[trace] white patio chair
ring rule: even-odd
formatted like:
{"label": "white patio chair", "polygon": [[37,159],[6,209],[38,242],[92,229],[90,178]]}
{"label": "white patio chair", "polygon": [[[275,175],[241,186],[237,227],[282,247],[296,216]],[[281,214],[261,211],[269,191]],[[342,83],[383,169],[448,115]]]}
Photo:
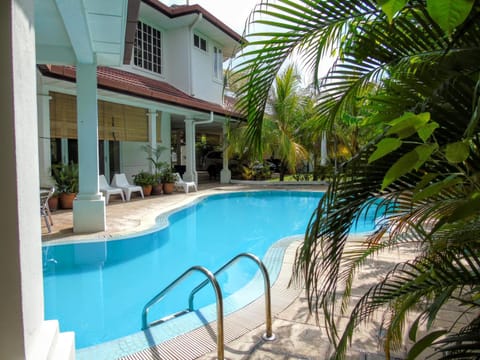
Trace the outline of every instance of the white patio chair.
{"label": "white patio chair", "polygon": [[124,194],[122,189],[118,187],[113,187],[109,185],[104,175],[99,175],[99,189],[103,194],[106,200],[106,205],[108,205],[110,196],[115,194],[121,196],[122,201],[126,201],[125,200]]}
{"label": "white patio chair", "polygon": [[179,173],[176,173],[174,174],[175,178],[175,187],[177,190],[181,189],[186,193],[188,193],[190,188],[191,188],[195,191],[198,191],[196,183],[192,181],[185,182],[181,177]]}
{"label": "white patio chair", "polygon": [[112,181],[111,185],[114,187],[121,188],[124,192],[127,201],[129,201],[131,197],[131,194],[135,192],[140,192],[140,193],[143,199],[144,197],[143,190],[141,186],[133,185],[129,183],[124,173],[120,173],[122,174],[115,174],[112,180]]}
{"label": "white patio chair", "polygon": [[51,225],[53,225],[50,208],[49,209],[48,201],[53,194],[56,188],[52,187],[48,190],[41,190],[40,195],[40,211],[41,215],[44,219],[48,232],[49,234],[51,231]]}

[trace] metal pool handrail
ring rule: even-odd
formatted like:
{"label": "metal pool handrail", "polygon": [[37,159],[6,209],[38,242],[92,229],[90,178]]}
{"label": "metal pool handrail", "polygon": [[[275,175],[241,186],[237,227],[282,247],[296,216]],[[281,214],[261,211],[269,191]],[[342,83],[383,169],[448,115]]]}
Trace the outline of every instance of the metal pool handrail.
{"label": "metal pool handrail", "polygon": [[[240,258],[245,257],[250,259],[254,261],[258,266],[263,276],[264,284],[265,299],[266,323],[266,333],[262,336],[264,340],[271,341],[275,339],[275,336],[272,331],[271,299],[270,286],[270,281],[267,269],[263,263],[256,255],[249,253],[241,253],[236,256],[226,263],[213,274],[215,278],[218,274],[232,265],[240,259]],[[189,297],[189,311],[193,311],[193,303],[195,294],[208,284],[208,280],[205,280],[192,290]]]}
{"label": "metal pool handrail", "polygon": [[148,323],[147,319],[150,308],[157,303],[162,300],[166,293],[171,290],[192,273],[196,271],[203,273],[208,279],[203,282],[206,283],[210,282],[215,292],[216,299],[217,319],[217,358],[223,360],[224,358],[224,338],[223,315],[223,301],[221,289],[213,273],[204,267],[200,266],[193,266],[186,271],[147,303],[144,307],[142,314],[142,326],[144,330],[158,322],[154,322]]}

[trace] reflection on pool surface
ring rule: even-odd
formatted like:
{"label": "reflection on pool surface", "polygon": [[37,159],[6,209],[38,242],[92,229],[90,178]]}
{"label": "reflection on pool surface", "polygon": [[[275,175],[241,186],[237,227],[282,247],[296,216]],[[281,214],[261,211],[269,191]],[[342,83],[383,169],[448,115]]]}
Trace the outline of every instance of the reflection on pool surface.
{"label": "reflection on pool surface", "polygon": [[[145,303],[192,265],[200,265],[214,271],[237,254],[244,252],[250,252],[262,258],[270,246],[279,239],[292,235],[303,234],[311,215],[323,193],[316,192],[268,191],[254,191],[210,196],[169,216],[169,226],[151,233],[119,240],[47,246],[43,248],[45,307],[46,319],[59,319],[61,331],[76,331],[76,348],[83,348],[141,331],[141,313]],[[251,280],[257,268],[251,261],[241,261],[218,277],[225,297],[241,288]],[[155,308],[151,313],[154,318],[162,317],[185,308],[190,290],[205,278],[199,275],[192,277],[167,296],[159,308]],[[195,309],[214,302],[213,290],[207,285],[195,298]]]}

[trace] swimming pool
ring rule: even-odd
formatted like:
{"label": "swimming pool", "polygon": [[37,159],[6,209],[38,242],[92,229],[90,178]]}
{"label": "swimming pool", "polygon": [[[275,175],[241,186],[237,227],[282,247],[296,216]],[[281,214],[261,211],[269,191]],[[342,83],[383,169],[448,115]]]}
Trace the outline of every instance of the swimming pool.
{"label": "swimming pool", "polygon": [[[76,347],[80,349],[141,331],[141,311],[146,302],[192,265],[204,266],[213,271],[239,253],[248,251],[262,258],[270,246],[279,239],[296,234],[303,234],[311,214],[323,194],[318,192],[266,191],[212,195],[169,215],[169,226],[140,236],[112,241],[98,241],[64,245],[44,246],[43,251],[45,308],[46,319],[59,319],[61,331],[76,331]],[[257,269],[251,262],[240,262],[218,278],[225,297],[249,283]],[[157,318],[185,308],[189,291],[204,278],[192,277],[190,282],[178,287],[152,315]],[[195,308],[213,303],[213,293],[209,286],[195,296]]]}

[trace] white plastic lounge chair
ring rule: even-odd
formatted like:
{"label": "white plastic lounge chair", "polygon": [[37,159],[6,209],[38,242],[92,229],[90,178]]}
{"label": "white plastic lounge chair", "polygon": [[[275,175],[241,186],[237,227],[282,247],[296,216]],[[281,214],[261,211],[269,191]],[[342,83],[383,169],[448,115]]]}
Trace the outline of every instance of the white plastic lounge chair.
{"label": "white plastic lounge chair", "polygon": [[185,182],[181,177],[179,173],[176,173],[174,174],[175,178],[175,187],[177,190],[181,189],[186,193],[188,193],[190,188],[191,188],[195,191],[198,191],[196,183],[192,181]]}
{"label": "white plastic lounge chair", "polygon": [[129,201],[131,197],[131,194],[135,192],[140,192],[140,193],[143,199],[144,197],[143,190],[141,186],[133,185],[129,183],[124,173],[120,173],[122,174],[115,174],[112,181],[111,185],[114,187],[121,188],[124,192],[127,201]]}
{"label": "white plastic lounge chair", "polygon": [[99,178],[99,190],[102,192],[106,199],[106,205],[108,205],[110,196],[116,194],[121,196],[123,202],[125,199],[124,194],[122,189],[117,187],[113,187],[109,185],[104,175],[100,175]]}
{"label": "white plastic lounge chair", "polygon": [[56,188],[52,187],[51,186],[50,190],[42,190],[40,194],[40,211],[41,215],[44,219],[48,232],[49,234],[51,231],[51,225],[53,225],[50,208],[49,209],[48,201],[53,194]]}

